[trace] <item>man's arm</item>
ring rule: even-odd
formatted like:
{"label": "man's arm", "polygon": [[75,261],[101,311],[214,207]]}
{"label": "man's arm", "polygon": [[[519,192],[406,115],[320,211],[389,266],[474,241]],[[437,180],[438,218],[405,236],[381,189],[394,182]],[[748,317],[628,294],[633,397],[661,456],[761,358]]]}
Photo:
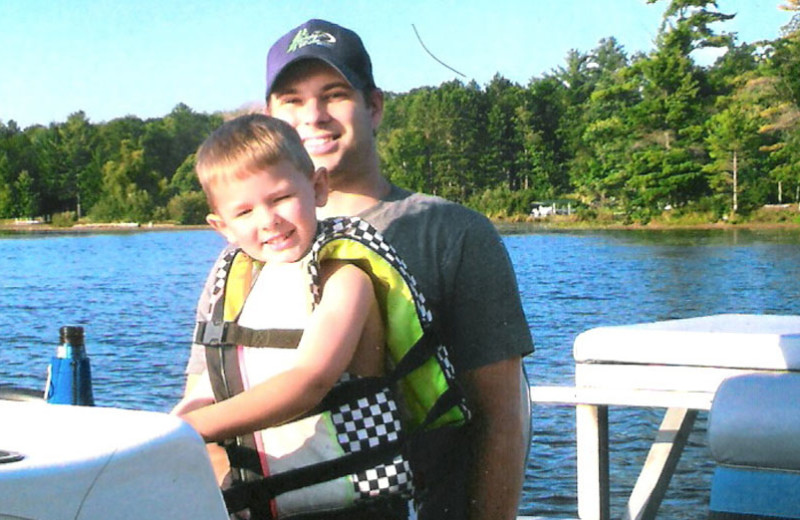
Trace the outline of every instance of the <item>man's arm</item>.
{"label": "man's arm", "polygon": [[521,383],[522,371],[520,358],[512,358],[477,368],[464,373],[462,381],[474,414],[470,447],[473,453],[473,463],[468,481],[468,516],[469,520],[488,519],[516,519],[524,473],[526,446],[528,440],[524,433],[527,429],[522,422],[528,419],[521,414],[522,406]]}
{"label": "man's arm", "polygon": [[532,350],[531,338],[522,307],[513,267],[501,238],[488,220],[481,218],[471,224],[464,237],[453,295],[450,300],[456,309],[448,325],[462,362],[461,379],[474,415],[468,438],[472,466],[468,468],[467,497],[468,519],[516,519],[524,472],[528,426],[522,422],[527,420],[527,405],[523,407],[521,357]]}

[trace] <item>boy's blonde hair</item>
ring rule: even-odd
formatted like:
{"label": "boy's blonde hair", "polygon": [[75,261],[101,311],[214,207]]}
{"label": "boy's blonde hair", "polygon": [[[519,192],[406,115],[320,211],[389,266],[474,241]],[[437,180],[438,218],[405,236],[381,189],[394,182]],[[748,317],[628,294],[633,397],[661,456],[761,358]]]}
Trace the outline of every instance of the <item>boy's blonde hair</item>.
{"label": "boy's blonde hair", "polygon": [[196,170],[199,181],[205,193],[210,206],[214,208],[213,189],[218,183],[246,177],[255,173],[263,172],[268,166],[273,166],[283,160],[288,160],[301,172],[310,178],[314,171],[314,165],[295,129],[284,121],[261,114],[248,114],[228,121],[214,131],[203,143],[197,151]]}

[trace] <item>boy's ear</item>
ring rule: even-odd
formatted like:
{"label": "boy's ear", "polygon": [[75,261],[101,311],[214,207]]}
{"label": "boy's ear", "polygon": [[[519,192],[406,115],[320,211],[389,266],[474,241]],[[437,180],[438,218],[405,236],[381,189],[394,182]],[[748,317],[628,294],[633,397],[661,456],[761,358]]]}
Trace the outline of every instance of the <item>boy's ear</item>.
{"label": "boy's ear", "polygon": [[213,213],[209,213],[206,217],[206,220],[210,227],[216,231],[227,240],[231,244],[236,243],[233,237],[227,228],[224,220],[218,215]]}
{"label": "boy's ear", "polygon": [[329,190],[328,179],[328,172],[326,168],[320,167],[313,173],[312,180],[315,192],[315,202],[317,207],[323,207],[327,202]]}

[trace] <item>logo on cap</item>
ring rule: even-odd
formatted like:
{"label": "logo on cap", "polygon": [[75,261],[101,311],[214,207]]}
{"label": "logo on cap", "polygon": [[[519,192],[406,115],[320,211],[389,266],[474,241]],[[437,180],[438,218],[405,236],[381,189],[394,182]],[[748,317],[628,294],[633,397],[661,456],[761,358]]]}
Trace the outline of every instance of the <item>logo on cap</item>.
{"label": "logo on cap", "polygon": [[318,45],[328,47],[332,47],[337,41],[333,35],[327,32],[321,31],[315,31],[311,33],[303,27],[294,37],[287,50],[287,54],[293,52],[310,45]]}

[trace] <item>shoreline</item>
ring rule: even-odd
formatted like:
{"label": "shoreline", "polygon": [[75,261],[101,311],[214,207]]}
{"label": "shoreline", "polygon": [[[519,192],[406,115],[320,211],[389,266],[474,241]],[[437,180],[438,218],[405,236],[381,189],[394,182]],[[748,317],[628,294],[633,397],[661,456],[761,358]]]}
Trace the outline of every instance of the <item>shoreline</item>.
{"label": "shoreline", "polygon": [[165,223],[161,224],[117,223],[81,224],[68,227],[54,226],[50,224],[36,223],[0,223],[0,236],[7,234],[28,234],[32,235],[43,234],[57,234],[70,235],[100,233],[136,233],[143,232],[205,230],[212,229],[207,225],[182,225]]}
{"label": "shoreline", "polygon": [[[710,223],[688,224],[653,222],[646,224],[629,224],[587,221],[583,222],[551,220],[546,219],[517,221],[500,219],[492,219],[493,223],[500,233],[513,234],[520,234],[543,231],[711,231],[747,230],[752,231],[764,230],[775,231],[783,230],[790,231],[800,231],[800,224],[793,222],[764,222]],[[37,223],[0,223],[0,235],[73,235],[99,233],[127,233],[172,231],[212,230],[208,225],[185,225],[165,223],[154,224],[120,223],[82,224],[67,227],[63,227]]]}
{"label": "shoreline", "polygon": [[780,230],[795,231],[800,230],[800,224],[793,222],[749,222],[727,223],[703,223],[693,224],[653,222],[646,224],[630,224],[599,222],[579,222],[533,221],[514,222],[501,220],[493,220],[494,225],[503,233],[523,233],[527,231],[716,231],[746,230],[751,231],[765,230],[776,231]]}

